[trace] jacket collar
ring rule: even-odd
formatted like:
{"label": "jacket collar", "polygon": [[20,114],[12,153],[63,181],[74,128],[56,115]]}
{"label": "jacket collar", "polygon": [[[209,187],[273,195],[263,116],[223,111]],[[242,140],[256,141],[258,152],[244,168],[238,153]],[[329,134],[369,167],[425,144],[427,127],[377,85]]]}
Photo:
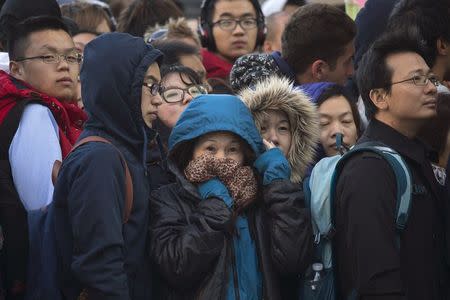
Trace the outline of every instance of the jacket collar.
{"label": "jacket collar", "polygon": [[366,141],[367,139],[379,141],[390,147],[400,153],[404,157],[412,161],[418,165],[423,175],[425,176],[434,195],[438,198],[440,197],[440,193],[438,185],[431,166],[432,153],[431,149],[417,139],[412,139],[408,138],[389,126],[373,118],[362,138],[358,143]]}
{"label": "jacket collar", "polygon": [[429,149],[421,142],[417,139],[411,139],[405,136],[393,128],[382,122],[372,118],[361,140],[362,141],[367,139],[379,141],[392,148],[398,152],[402,155],[420,164],[427,160],[430,154]]}
{"label": "jacket collar", "polygon": [[178,168],[174,162],[169,159],[168,162],[168,167],[169,171],[173,173],[175,176],[176,180],[181,187],[188,193],[191,198],[199,200],[200,196],[196,187],[190,182],[186,179],[182,171]]}

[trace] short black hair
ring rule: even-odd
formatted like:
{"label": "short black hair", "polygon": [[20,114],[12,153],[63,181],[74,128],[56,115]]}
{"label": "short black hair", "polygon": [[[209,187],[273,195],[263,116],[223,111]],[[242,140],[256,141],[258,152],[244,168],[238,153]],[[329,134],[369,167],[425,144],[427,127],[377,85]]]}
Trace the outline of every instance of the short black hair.
{"label": "short black hair", "polygon": [[70,32],[68,28],[65,24],[60,18],[49,16],[38,16],[29,18],[15,25],[8,39],[7,47],[10,60],[15,60],[23,56],[28,45],[28,39],[31,34],[37,32],[45,30],[62,30],[66,32],[70,37]]}
{"label": "short black hair", "polygon": [[326,61],[333,70],[336,66],[337,59],[345,53],[345,48],[356,37],[356,26],[353,20],[341,10],[331,5],[323,4],[307,4],[297,9],[286,26],[282,38],[282,53],[288,64],[292,67],[296,74],[303,74],[309,65],[318,59]]}
{"label": "short black hair", "polygon": [[370,94],[371,90],[380,88],[389,93],[391,92],[391,83],[393,70],[389,68],[386,62],[386,58],[390,55],[399,53],[410,52],[416,53],[423,57],[426,57],[426,49],[423,45],[424,43],[416,28],[412,27],[407,31],[387,32],[378,39],[374,43],[364,55],[361,60],[359,67],[356,73],[357,84],[359,89],[359,92],[365,105],[366,115],[369,120],[376,114],[377,108],[370,98]]}
{"label": "short black hair", "polygon": [[436,45],[437,39],[442,38],[445,42],[450,42],[450,26],[449,5],[444,3],[446,1],[440,0],[427,1],[421,0],[402,0],[395,6],[388,23],[387,30],[402,31],[408,30],[411,27],[417,27],[425,43],[424,45],[428,48],[424,58],[430,67],[434,65],[438,52]]}
{"label": "short black hair", "polygon": [[285,6],[288,5],[296,5],[300,7],[301,6],[306,5],[306,1],[304,0],[287,0],[285,4]]}
{"label": "short black hair", "polygon": [[191,45],[181,41],[171,40],[163,40],[161,41],[155,41],[152,45],[154,48],[160,50],[164,55],[163,62],[162,60],[162,65],[167,65],[180,64],[180,57],[188,55],[195,55],[200,56],[199,49]]}

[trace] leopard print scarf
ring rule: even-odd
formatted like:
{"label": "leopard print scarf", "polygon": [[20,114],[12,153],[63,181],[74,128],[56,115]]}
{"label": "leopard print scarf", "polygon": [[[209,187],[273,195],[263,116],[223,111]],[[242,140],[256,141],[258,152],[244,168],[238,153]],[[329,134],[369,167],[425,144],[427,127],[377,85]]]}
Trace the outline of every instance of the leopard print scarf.
{"label": "leopard print scarf", "polygon": [[234,210],[238,212],[243,210],[256,200],[257,190],[257,183],[255,175],[251,167],[247,166],[241,166],[234,160],[225,158],[223,159],[218,159],[209,154],[205,154],[198,158],[191,161],[185,169],[184,172],[188,181],[195,184],[199,184],[215,177],[218,177],[228,189],[230,194],[234,201]]}

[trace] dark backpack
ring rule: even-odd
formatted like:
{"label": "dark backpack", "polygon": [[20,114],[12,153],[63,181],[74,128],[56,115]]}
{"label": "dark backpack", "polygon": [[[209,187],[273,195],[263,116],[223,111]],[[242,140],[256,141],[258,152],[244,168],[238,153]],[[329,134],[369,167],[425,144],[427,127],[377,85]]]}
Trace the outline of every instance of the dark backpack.
{"label": "dark backpack", "polygon": [[[300,300],[338,300],[338,294],[336,278],[336,271],[333,267],[335,258],[333,251],[333,239],[335,232],[335,196],[338,179],[346,163],[356,154],[369,152],[377,155],[388,162],[395,174],[397,190],[397,201],[395,222],[397,229],[397,244],[400,248],[400,236],[406,226],[408,219],[413,189],[412,177],[408,168],[402,157],[394,150],[380,143],[374,142],[366,142],[355,146],[343,155],[324,158],[314,168],[311,176],[306,178],[303,182],[306,204],[311,209],[311,216],[314,233],[315,253],[314,263],[320,263],[323,267],[319,281],[313,282],[315,273],[311,266],[300,283]],[[357,299],[357,293],[354,291],[344,299]]]}
{"label": "dark backpack", "polygon": [[[54,217],[54,206],[52,202],[45,208],[28,212],[29,244],[29,255],[28,274],[26,292],[26,299],[33,300],[47,299],[58,300],[62,299],[62,294],[57,276],[58,272],[58,260],[56,246],[56,241]],[[118,149],[125,170],[125,176],[126,196],[124,209],[123,224],[127,222],[130,215],[133,203],[133,188],[132,179],[126,161]],[[90,142],[100,142],[113,145],[111,142],[102,137],[96,136],[90,136],[81,140],[72,148],[71,153],[80,146]],[[55,184],[62,162],[56,161],[53,168],[52,177],[53,183]],[[81,290],[80,298],[88,296],[88,290]]]}
{"label": "dark backpack", "polygon": [[0,300],[3,295],[7,299],[23,299],[25,292],[27,272],[28,244],[28,234],[27,213],[14,186],[9,159],[9,148],[19,125],[22,114],[27,104],[32,103],[40,103],[33,98],[12,102],[12,108],[8,105],[2,107],[1,113],[4,113],[4,117],[0,123],[0,225],[2,245],[0,248]]}

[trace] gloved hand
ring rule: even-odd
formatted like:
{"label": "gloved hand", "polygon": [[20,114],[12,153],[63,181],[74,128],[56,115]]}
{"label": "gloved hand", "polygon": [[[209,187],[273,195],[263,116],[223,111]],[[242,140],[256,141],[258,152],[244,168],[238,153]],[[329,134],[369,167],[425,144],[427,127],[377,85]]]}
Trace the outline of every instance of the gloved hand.
{"label": "gloved hand", "polygon": [[[226,187],[235,203],[234,208],[240,211],[246,207],[256,199],[257,187],[257,183],[252,169],[247,166],[242,166],[232,159],[217,159],[210,155],[206,154],[190,162],[184,172],[187,179],[193,183],[203,183],[213,178],[215,178],[222,183]],[[218,188],[217,184],[208,183],[206,187],[212,186]]]}
{"label": "gloved hand", "polygon": [[291,174],[291,169],[289,163],[284,155],[279,148],[272,148],[264,153],[255,161],[254,166],[263,177],[263,185],[268,185],[273,181],[279,179],[289,179]]}
{"label": "gloved hand", "polygon": [[210,197],[216,197],[222,199],[229,208],[232,208],[233,204],[233,199],[232,199],[226,186],[217,178],[213,178],[199,184],[198,187],[198,191],[202,199],[206,199]]}

